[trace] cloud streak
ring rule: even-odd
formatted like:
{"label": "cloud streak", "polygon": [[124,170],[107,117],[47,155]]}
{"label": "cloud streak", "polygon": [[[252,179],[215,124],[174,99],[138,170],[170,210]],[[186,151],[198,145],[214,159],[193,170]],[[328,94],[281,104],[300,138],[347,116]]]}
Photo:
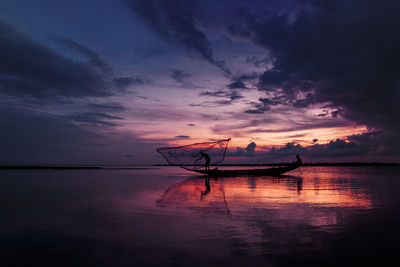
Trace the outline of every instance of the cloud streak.
{"label": "cloud streak", "polygon": [[[0,108],[0,123],[5,131],[0,131],[0,145],[2,149],[0,156],[0,162],[3,164],[35,164],[42,165],[51,164],[71,165],[76,164],[80,165],[123,164],[129,164],[136,163],[143,164],[157,161],[153,149],[166,144],[159,141],[145,140],[138,138],[132,133],[125,133],[114,131],[108,127],[102,129],[101,133],[85,130],[74,122],[72,118],[41,112],[36,112],[24,108],[2,105]],[[104,116],[100,114],[87,114],[86,119],[82,114],[74,119],[100,120],[101,124]],[[132,155],[132,157],[126,158],[127,154]],[[105,115],[105,119],[109,119],[109,115]]]}
{"label": "cloud streak", "polygon": [[197,9],[201,8],[200,2],[193,0],[186,1],[170,0],[134,0],[129,2],[129,6],[133,12],[141,17],[160,37],[166,41],[174,44],[184,49],[191,55],[197,56],[209,62],[217,67],[226,74],[229,75],[232,74],[225,64],[224,61],[216,59],[211,45],[206,35],[196,24],[195,14]]}
{"label": "cloud streak", "polygon": [[93,51],[88,48],[73,41],[65,39],[60,41],[75,51],[85,56],[84,61],[76,61],[64,56],[47,46],[36,42],[29,37],[19,32],[9,25],[0,22],[0,56],[2,60],[0,62],[0,93],[16,97],[27,97],[45,100],[55,101],[64,98],[97,97],[105,97],[113,95],[124,90],[129,86],[144,83],[141,79],[134,77],[114,77],[112,74],[112,68],[106,63]]}

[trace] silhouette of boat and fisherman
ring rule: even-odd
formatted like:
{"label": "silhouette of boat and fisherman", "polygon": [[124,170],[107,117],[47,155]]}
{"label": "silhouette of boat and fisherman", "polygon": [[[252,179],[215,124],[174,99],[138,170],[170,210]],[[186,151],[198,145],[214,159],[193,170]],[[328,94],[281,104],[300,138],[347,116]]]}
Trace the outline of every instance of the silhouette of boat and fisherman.
{"label": "silhouette of boat and fisherman", "polygon": [[[241,176],[245,175],[260,176],[268,175],[271,176],[278,176],[290,171],[298,168],[302,165],[302,161],[299,155],[296,155],[296,161],[291,164],[284,166],[261,169],[260,168],[254,169],[231,169],[219,170],[218,168],[210,169],[211,161],[215,166],[223,162],[228,144],[231,139],[227,139],[218,141],[199,143],[176,147],[168,147],[156,149],[171,165],[176,165],[188,170],[205,175],[222,177],[231,176]],[[204,169],[200,169],[202,165],[198,164],[204,160]],[[217,158],[212,162],[212,157]]]}

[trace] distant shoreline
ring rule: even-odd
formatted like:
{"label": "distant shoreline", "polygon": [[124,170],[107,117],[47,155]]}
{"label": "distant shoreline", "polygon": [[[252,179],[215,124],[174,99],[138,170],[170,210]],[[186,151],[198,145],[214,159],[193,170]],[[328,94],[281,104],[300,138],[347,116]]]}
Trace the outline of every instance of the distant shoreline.
{"label": "distant shoreline", "polygon": [[153,169],[152,166],[140,167],[114,167],[94,166],[40,166],[20,165],[11,165],[7,166],[0,166],[0,170],[25,170],[23,169],[32,170],[83,170],[100,170],[131,169]]}
{"label": "distant shoreline", "polygon": [[[177,166],[179,165],[158,164],[153,165],[142,165],[138,166],[126,165],[112,166],[114,165],[92,166],[57,166],[35,165],[6,165],[0,166],[0,170],[25,170],[23,169],[32,170],[44,170],[48,169],[53,170],[98,170],[127,169],[151,169],[154,167]],[[323,162],[321,163],[303,163],[302,167],[303,166],[317,166],[340,166],[344,167],[349,166],[400,166],[400,163],[369,162],[345,162],[329,163]],[[219,164],[214,166],[260,166],[258,167],[267,166],[283,166],[292,164],[290,163],[267,163],[265,164]]]}
{"label": "distant shoreline", "polygon": [[[326,163],[322,162],[324,163],[303,163],[302,166],[400,166],[400,163],[392,163],[370,162],[346,162],[330,163]],[[276,163],[254,164],[224,164],[210,165],[213,166],[256,166],[260,167],[265,166],[269,166],[273,167],[280,166],[287,166],[293,164],[293,162],[290,163],[288,162],[284,163]],[[154,166],[180,166],[178,165],[159,164],[161,165],[151,165]]]}
{"label": "distant shoreline", "polygon": [[[321,162],[319,163],[303,163],[302,166],[400,166],[400,163],[395,163],[375,162],[339,162],[333,163]],[[275,163],[255,164],[222,164],[218,166],[284,166],[289,165],[294,163],[292,162],[287,162],[283,163]]]}

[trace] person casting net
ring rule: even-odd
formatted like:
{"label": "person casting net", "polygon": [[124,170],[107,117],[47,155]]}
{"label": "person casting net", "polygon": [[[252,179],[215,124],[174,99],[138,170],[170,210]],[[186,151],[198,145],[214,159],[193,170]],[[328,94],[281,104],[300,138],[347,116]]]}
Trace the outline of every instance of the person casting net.
{"label": "person casting net", "polygon": [[205,160],[205,170],[210,170],[209,167],[211,159],[209,155],[203,151],[200,151],[200,153],[201,157],[196,160],[196,162],[204,158]]}
{"label": "person casting net", "polygon": [[176,165],[188,170],[197,170],[205,167],[205,170],[209,170],[209,166],[221,163],[224,161],[225,155],[230,139],[226,139],[218,141],[198,143],[189,145],[174,147],[170,147],[158,148],[156,151],[164,157],[168,163],[172,165]]}

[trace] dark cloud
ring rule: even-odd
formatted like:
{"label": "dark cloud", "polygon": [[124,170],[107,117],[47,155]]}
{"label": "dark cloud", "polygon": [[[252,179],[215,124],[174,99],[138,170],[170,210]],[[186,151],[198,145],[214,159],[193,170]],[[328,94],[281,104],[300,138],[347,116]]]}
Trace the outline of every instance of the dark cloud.
{"label": "dark cloud", "polygon": [[69,114],[64,116],[64,118],[77,123],[85,125],[94,126],[117,126],[119,121],[125,119],[120,115],[127,110],[125,107],[117,103],[110,103],[104,102],[106,103],[90,103],[85,106],[85,111],[75,112]]}
{"label": "dark cloud", "polygon": [[200,93],[199,95],[201,96],[205,96],[220,97],[226,97],[229,92],[228,92],[224,90],[218,90],[216,91],[205,91]]}
{"label": "dark cloud", "polygon": [[235,100],[242,99],[243,97],[240,93],[236,91],[232,91],[228,96],[229,96],[230,100],[234,101]]}
{"label": "dark cloud", "polygon": [[72,40],[67,39],[63,38],[58,38],[57,41],[60,42],[70,49],[74,51],[71,52],[76,52],[80,54],[85,57],[87,57],[83,60],[86,61],[90,64],[97,67],[103,71],[101,72],[108,73],[112,72],[112,68],[96,53],[90,49]]}
{"label": "dark cloud", "polygon": [[187,124],[187,126],[191,126],[192,127],[196,125],[192,123],[188,123],[190,124]]}
{"label": "dark cloud", "polygon": [[[133,164],[142,164],[155,161],[154,148],[167,145],[164,143],[153,143],[148,140],[144,142],[136,137],[131,133],[127,134],[112,132],[106,135],[107,131],[102,131],[102,134],[97,133],[84,129],[66,117],[28,110],[20,107],[14,107],[3,105],[0,108],[0,121],[3,131],[0,131],[0,145],[2,153],[0,153],[0,160],[1,164],[55,164],[68,165],[72,164],[84,165],[119,164],[123,163]],[[124,156],[128,154],[141,156],[128,159]]]}
{"label": "dark cloud", "polygon": [[287,136],[289,138],[298,138],[303,137],[307,134],[296,134]]}
{"label": "dark cloud", "polygon": [[75,111],[66,115],[63,115],[62,117],[69,120],[82,126],[106,126],[110,127],[119,125],[122,120],[124,120],[123,115],[127,108],[118,103],[112,102],[101,102],[97,103],[89,103],[84,106],[80,108],[80,111]]}
{"label": "dark cloud", "polygon": [[343,111],[343,109],[341,108],[336,109],[338,110],[331,111],[331,116],[334,118],[338,117]]}
{"label": "dark cloud", "polygon": [[[335,117],[339,115],[362,124],[372,127],[399,131],[398,123],[400,119],[396,101],[400,95],[399,85],[400,55],[398,48],[400,44],[400,33],[397,29],[400,25],[400,18],[395,10],[400,9],[400,2],[392,0],[383,2],[369,1],[346,1],[302,1],[298,3],[299,10],[293,18],[289,12],[271,13],[262,16],[250,7],[242,10],[242,15],[235,20],[226,23],[226,29],[232,35],[248,39],[267,50],[273,62],[273,68],[264,72],[260,77],[258,86],[261,91],[274,92],[281,88],[290,105],[301,107],[306,107],[314,103],[330,102],[339,109],[331,115]],[[302,98],[298,98],[298,92],[303,92]]]}
{"label": "dark cloud", "polygon": [[191,137],[184,135],[178,135],[180,136],[175,136],[175,138],[180,139],[188,139]]}
{"label": "dark cloud", "polygon": [[176,69],[172,71],[172,73],[171,77],[177,82],[182,82],[186,79],[192,76],[191,74],[184,72],[186,71]]}
{"label": "dark cloud", "polygon": [[247,153],[251,153],[255,152],[256,144],[255,142],[250,142],[252,143],[249,143],[247,147],[246,146],[245,150]]}
{"label": "dark cloud", "polygon": [[232,101],[237,100],[243,98],[243,97],[239,92],[235,91],[218,90],[216,91],[205,91],[200,93],[199,95],[202,96],[208,96],[225,98],[229,98],[229,101]]}
{"label": "dark cloud", "polygon": [[247,89],[246,85],[241,81],[239,80],[235,80],[237,81],[234,81],[226,86],[229,88],[232,89]]}
{"label": "dark cloud", "polygon": [[270,111],[272,106],[276,106],[280,104],[285,104],[280,97],[276,96],[272,98],[258,98],[259,102],[253,103],[252,102],[253,108],[253,109],[246,110],[245,113],[254,114],[264,114],[264,112],[269,111]]}
{"label": "dark cloud", "polygon": [[29,95],[35,97],[52,97],[56,95],[77,97],[82,96],[105,96],[111,94],[105,86],[105,82],[101,74],[89,64],[80,62],[75,62],[64,57],[47,47],[36,43],[28,37],[17,32],[11,27],[4,24],[0,24],[0,55],[2,59],[0,63],[0,80],[1,92],[14,95]]}
{"label": "dark cloud", "polygon": [[202,96],[207,96],[221,98],[226,98],[226,99],[210,102],[208,101],[201,104],[197,104],[200,106],[219,105],[230,105],[235,101],[243,98],[243,97],[238,91],[234,90],[228,90],[230,91],[224,90],[219,90],[215,91],[205,91],[200,93],[199,95]]}
{"label": "dark cloud", "polygon": [[129,87],[130,86],[143,85],[141,84],[149,83],[150,81],[150,80],[144,77],[116,77],[114,78],[113,79],[113,83],[117,86],[115,87],[124,89]]}
{"label": "dark cloud", "polygon": [[53,49],[45,45],[36,42],[29,37],[17,31],[12,27],[6,24],[0,22],[0,93],[17,97],[28,97],[45,100],[59,101],[66,97],[101,97],[110,96],[124,89],[129,85],[140,84],[142,81],[137,78],[126,77],[120,78],[113,77],[111,67],[106,63],[93,51],[88,48],[73,41],[64,39],[61,42],[65,44],[73,50],[84,56],[84,60],[72,60],[57,52]]}
{"label": "dark cloud", "polygon": [[105,112],[119,112],[126,111],[126,108],[120,104],[118,103],[90,103],[86,106],[90,109],[92,109],[96,111]]}
{"label": "dark cloud", "polygon": [[[298,154],[302,157],[308,160],[316,162],[320,160],[336,161],[340,161],[344,159],[355,161],[359,160],[361,158],[373,161],[379,158],[383,158],[386,156],[394,155],[392,151],[388,148],[383,149],[382,145],[385,137],[382,132],[372,132],[363,134],[349,136],[345,139],[337,139],[325,144],[316,144],[309,146],[304,146],[291,142],[279,147],[275,147],[269,148],[265,147],[260,150],[256,150],[257,144],[254,142],[249,143],[246,148],[238,148],[235,150],[229,150],[226,157],[241,157],[241,161],[247,162],[245,158],[249,158],[250,162],[256,162],[260,163],[269,162],[283,162],[293,160],[295,155]],[[314,139],[314,143],[318,140]]]}
{"label": "dark cloud", "polygon": [[284,100],[283,102],[282,99],[278,96],[276,96],[272,98],[259,98],[259,101],[265,106],[275,106],[281,104],[285,104]]}
{"label": "dark cloud", "polygon": [[[250,56],[248,57],[247,57],[245,62],[247,63],[251,63],[255,66],[259,68],[264,67],[264,68],[268,66],[270,64],[272,64],[272,61],[270,57],[265,57],[261,58],[254,56]],[[251,36],[247,36],[247,38],[249,37]]]}
{"label": "dark cloud", "polygon": [[213,102],[218,105],[231,105],[233,101],[231,100],[220,100]]}
{"label": "dark cloud", "polygon": [[271,109],[270,106],[262,102],[260,103],[252,103],[253,107],[253,109],[245,110],[245,113],[252,114],[264,114],[264,112],[269,110]]}
{"label": "dark cloud", "polygon": [[200,2],[195,0],[182,1],[176,0],[133,0],[129,2],[129,6],[134,13],[138,15],[160,36],[167,41],[175,44],[185,49],[189,54],[197,56],[211,63],[219,68],[227,74],[230,75],[230,71],[225,65],[223,61],[215,59],[211,45],[206,35],[196,24],[196,20],[195,15],[201,8]]}
{"label": "dark cloud", "polygon": [[112,121],[119,120],[123,120],[123,118],[118,116],[112,115],[108,113],[100,112],[76,112],[65,116],[64,117],[70,120],[75,122],[88,124],[92,125],[107,126],[116,126],[117,124]]}
{"label": "dark cloud", "polygon": [[245,110],[245,113],[252,114],[265,114],[263,113],[267,110],[263,107],[256,107],[256,109],[251,109]]}
{"label": "dark cloud", "polygon": [[256,83],[254,82],[258,80],[259,75],[256,73],[247,73],[249,74],[245,74],[237,75],[231,78],[231,81],[228,85],[227,83],[227,88],[232,89],[236,89],[241,90],[246,89],[250,89],[254,87]]}

